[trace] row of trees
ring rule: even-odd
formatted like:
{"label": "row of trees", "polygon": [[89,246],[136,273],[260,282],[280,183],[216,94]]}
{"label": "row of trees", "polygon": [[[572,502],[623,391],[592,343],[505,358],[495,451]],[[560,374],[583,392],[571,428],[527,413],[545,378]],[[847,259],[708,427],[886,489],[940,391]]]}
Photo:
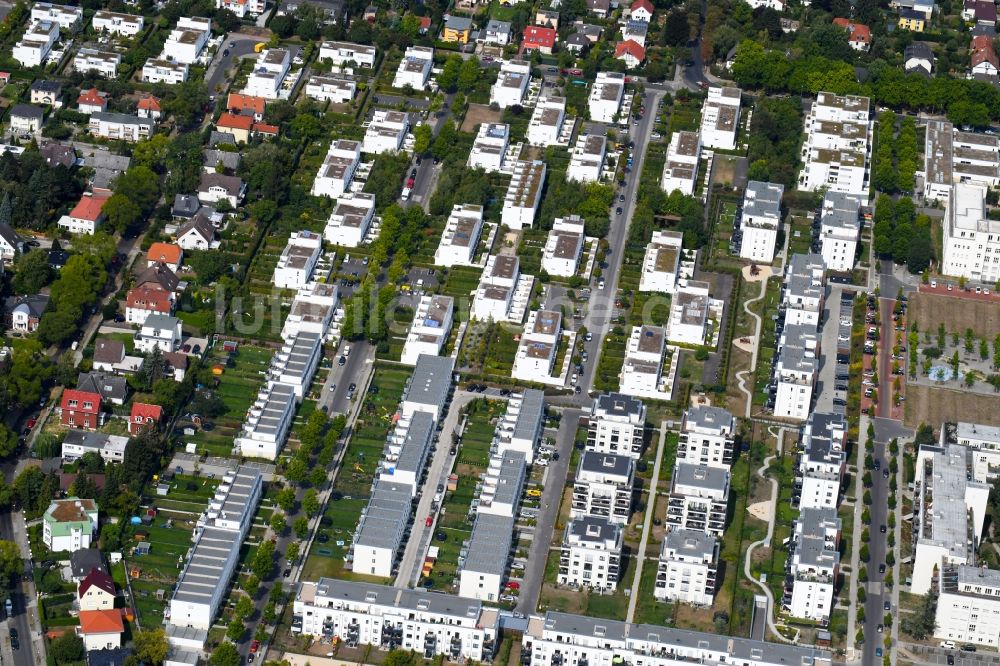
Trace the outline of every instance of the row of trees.
{"label": "row of trees", "polygon": [[896,114],[889,109],[879,114],[876,132],[876,147],[873,161],[872,176],[873,184],[877,190],[890,193],[901,192],[913,192],[915,177],[918,166],[916,122],[911,116],[904,117],[900,124],[898,137],[895,135],[897,120]]}
{"label": "row of trees", "polygon": [[797,97],[776,98],[762,97],[757,102],[754,109],[748,147],[749,178],[766,182],[780,183],[787,189],[794,189],[799,163],[798,157],[802,131],[803,116],[801,99]]}
{"label": "row of trees", "polygon": [[895,201],[888,195],[882,194],[877,199],[873,222],[873,248],[875,253],[883,258],[906,264],[909,271],[913,273],[920,273],[928,268],[933,257],[933,246],[931,236],[931,219],[925,214],[917,215],[913,200],[904,196]]}

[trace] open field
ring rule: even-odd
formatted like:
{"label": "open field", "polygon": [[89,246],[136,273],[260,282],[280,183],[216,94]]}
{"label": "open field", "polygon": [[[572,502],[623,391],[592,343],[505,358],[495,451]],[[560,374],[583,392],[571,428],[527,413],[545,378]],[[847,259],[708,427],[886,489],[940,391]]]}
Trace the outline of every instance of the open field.
{"label": "open field", "polygon": [[915,293],[910,297],[907,315],[908,320],[917,324],[921,330],[935,331],[942,322],[948,331],[964,331],[970,327],[977,336],[985,336],[990,339],[1000,330],[1000,302],[962,298],[941,294]]}
{"label": "open field", "polygon": [[906,392],[906,400],[904,404],[904,424],[910,427],[916,427],[923,423],[938,424],[944,421],[965,421],[996,426],[1000,426],[1000,399],[997,395],[979,394],[955,389],[932,387],[909,383]]}

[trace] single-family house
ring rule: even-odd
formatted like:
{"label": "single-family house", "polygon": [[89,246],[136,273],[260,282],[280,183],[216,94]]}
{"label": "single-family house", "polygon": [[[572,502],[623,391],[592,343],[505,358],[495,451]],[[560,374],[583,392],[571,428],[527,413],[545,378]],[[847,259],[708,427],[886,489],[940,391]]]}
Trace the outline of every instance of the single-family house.
{"label": "single-family house", "polygon": [[161,242],[155,242],[149,246],[147,253],[147,268],[155,265],[161,263],[176,273],[179,269],[183,259],[183,250],[179,245]]}
{"label": "single-family house", "polygon": [[128,423],[128,431],[130,435],[135,435],[145,429],[156,428],[161,421],[163,416],[163,408],[159,405],[137,402],[133,402]]}

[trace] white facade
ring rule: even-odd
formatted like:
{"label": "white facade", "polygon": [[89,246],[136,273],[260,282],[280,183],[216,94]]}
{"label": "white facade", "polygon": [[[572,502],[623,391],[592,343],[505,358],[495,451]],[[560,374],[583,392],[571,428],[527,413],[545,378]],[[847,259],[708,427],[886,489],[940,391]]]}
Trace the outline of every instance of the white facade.
{"label": "white facade", "polygon": [[314,333],[323,338],[328,338],[333,331],[334,317],[340,298],[338,287],[334,284],[324,282],[312,281],[297,291],[289,312],[282,327],[281,336],[283,340],[288,340],[303,332]]}
{"label": "white facade", "polygon": [[946,566],[942,573],[937,602],[934,637],[956,643],[985,645],[994,648],[1000,646],[1000,571],[986,568],[966,565]]}
{"label": "white facade", "polygon": [[811,191],[823,190],[857,195],[865,204],[868,194],[868,168],[872,126],[869,120],[870,103],[868,97],[850,96],[840,96],[820,91],[805,120],[806,139],[802,151],[804,166],[799,178],[799,188]]}
{"label": "white facade", "polygon": [[813,353],[798,346],[789,345],[783,349],[775,366],[775,379],[777,384],[773,412],[775,416],[797,421],[805,421],[811,410],[811,404],[818,364]]}
{"label": "white facade", "polygon": [[527,381],[545,383],[556,383],[551,373],[553,372],[557,346],[562,335],[561,315],[558,311],[537,310],[529,313],[518,347],[511,373],[512,378]]}
{"label": "white facade", "polygon": [[572,215],[565,218],[555,218],[542,253],[541,268],[550,275],[569,278],[577,273],[585,242],[585,224],[583,219],[576,215]]}
{"label": "white facade", "polygon": [[521,275],[517,255],[491,255],[488,259],[471,305],[471,318],[482,321],[492,320],[498,322],[505,321],[521,323],[530,303],[531,293],[534,282],[533,276]]}
{"label": "white facade", "polygon": [[376,109],[366,130],[362,146],[362,152],[378,154],[386,152],[397,152],[402,149],[404,139],[409,127],[408,119],[406,114],[398,111]]}
{"label": "white facade", "polygon": [[676,460],[694,464],[706,465],[714,467],[729,468],[735,456],[736,420],[728,410],[719,407],[699,405],[689,409],[684,414],[676,454]]}
{"label": "white facade", "polygon": [[668,340],[673,343],[696,345],[702,345],[706,343],[706,336],[711,300],[709,293],[710,285],[706,282],[687,280],[678,286],[671,300],[670,311],[670,316],[667,328]]}
{"label": "white facade", "polygon": [[372,46],[344,42],[326,41],[321,44],[318,60],[330,60],[333,65],[338,67],[348,65],[352,63],[360,67],[373,68],[375,63],[376,53],[376,48]]}
{"label": "white facade", "polygon": [[284,338],[283,346],[272,358],[268,371],[267,381],[268,385],[281,384],[292,387],[296,400],[301,401],[307,393],[323,353],[322,335],[314,332],[300,332]]}
{"label": "white facade", "polygon": [[511,452],[523,454],[527,464],[533,463],[535,450],[542,432],[545,414],[544,394],[538,389],[524,389],[522,393],[509,396],[506,411],[497,428],[493,443],[496,449],[496,455],[503,456]]}
{"label": "white facade", "polygon": [[88,130],[95,136],[112,139],[118,139],[131,142],[135,142],[153,135],[154,121],[127,114],[117,113],[97,112],[90,115]]}
{"label": "white facade", "polygon": [[711,87],[703,104],[701,124],[701,139],[704,147],[733,151],[736,147],[737,133],[740,117],[741,89],[734,87]]}
{"label": "white facade", "polygon": [[180,17],[175,28],[169,34],[162,51],[162,57],[189,65],[196,63],[201,55],[204,48],[211,36],[211,20],[207,18],[193,17]]}
{"label": "white facade", "polygon": [[43,542],[52,552],[73,552],[91,547],[93,537],[99,526],[99,511],[95,500],[72,498],[52,501],[43,517]]}
{"label": "white facade", "polygon": [[158,58],[151,58],[143,65],[142,76],[142,81],[149,83],[162,83],[170,85],[175,85],[183,82],[187,80],[189,71],[189,67],[186,63]]}
{"label": "white facade", "polygon": [[660,601],[674,601],[699,606],[711,606],[716,588],[717,568],[719,548],[717,539],[701,531],[680,528],[670,531],[662,542],[658,565],[654,597]]}
{"label": "white facade", "polygon": [[836,509],[840,502],[840,491],[846,467],[846,443],[847,425],[842,415],[836,414],[813,412],[809,416],[802,432],[801,445],[802,449],[796,474],[801,484],[799,505],[800,509]]}
{"label": "white facade", "polygon": [[635,459],[627,456],[584,451],[580,458],[574,481],[570,517],[575,519],[590,516],[600,517],[620,525],[626,525],[631,514],[632,500],[634,489]]}
{"label": "white facade", "polygon": [[833,609],[835,584],[839,575],[841,523],[836,509],[803,509],[795,526],[790,544],[789,563],[789,572],[792,577],[791,591],[786,583],[783,605],[792,616],[820,622],[827,622]]}
{"label": "white facade", "polygon": [[679,232],[655,230],[646,248],[640,280],[639,291],[672,294],[676,291],[678,273],[682,254],[683,234]]}
{"label": "white facade", "polygon": [[322,236],[309,231],[301,231],[292,233],[280,256],[274,271],[273,281],[276,287],[282,289],[299,289],[303,287],[311,280],[313,272],[322,252]]}
{"label": "white facade", "polygon": [[545,96],[539,95],[526,132],[526,139],[529,144],[542,147],[558,145],[560,135],[565,117],[566,102],[564,97],[549,95]]}
{"label": "white facade", "polygon": [[531,63],[521,60],[510,60],[502,64],[496,81],[491,88],[490,103],[495,104],[503,108],[522,104],[526,96],[531,76]]}
{"label": "white facade", "polygon": [[941,272],[946,275],[960,277],[993,285],[1000,277],[1000,221],[990,219],[987,214],[986,199],[987,188],[982,185],[960,183],[953,186],[951,195],[948,200],[943,223],[943,255]]}
{"label": "white facade", "polygon": [[588,99],[588,107],[590,119],[597,122],[610,123],[616,122],[621,106],[624,94],[625,84],[624,74],[616,72],[598,72]]}
{"label": "white facade", "polygon": [[779,184],[750,181],[747,185],[743,201],[740,222],[741,243],[740,248],[740,257],[755,262],[770,264],[774,258],[777,237],[781,222],[781,200],[784,188]]}
{"label": "white facade", "polygon": [[318,171],[311,189],[311,195],[316,196],[338,197],[347,192],[357,168],[361,160],[361,144],[356,141],[339,139],[332,142]]}
{"label": "white facade", "polygon": [[291,53],[286,49],[280,48],[264,49],[259,55],[252,71],[248,77],[243,94],[268,99],[278,99],[284,82],[290,70],[291,64]]}
{"label": "white facade", "polygon": [[667,194],[679,189],[684,194],[690,196],[694,194],[701,152],[701,137],[698,132],[678,131],[672,135],[668,148],[661,181],[661,187]]}
{"label": "white facade", "polygon": [[925,134],[924,166],[923,170],[924,196],[929,199],[945,202],[950,197],[952,186],[957,183],[977,184],[992,188],[1000,185],[1000,138],[991,134],[957,131],[949,121],[928,121]]}
{"label": "white facade", "polygon": [[294,387],[278,383],[263,386],[250,410],[239,434],[234,441],[234,449],[238,450],[241,456],[275,461],[291,428],[297,406]]}
{"label": "white facade", "polygon": [[423,90],[427,87],[433,62],[434,48],[420,46],[412,46],[407,48],[397,70],[392,86],[396,88],[403,88],[409,86],[416,90]]}
{"label": "white facade", "polygon": [[514,518],[510,516],[495,515],[479,511],[476,516],[468,543],[468,552],[463,561],[459,575],[458,595],[464,598],[498,602],[503,592],[503,583],[509,560],[514,530]]}
{"label": "white facade", "polygon": [[513,165],[512,177],[505,196],[501,220],[502,224],[511,229],[518,230],[532,226],[540,201],[545,179],[547,167],[545,162],[540,160],[528,161],[517,160]]}
{"label": "white facade", "polygon": [[449,216],[439,245],[435,253],[434,264],[448,267],[457,265],[472,266],[475,253],[479,243],[483,228],[483,206],[472,204],[455,204]]}
{"label": "white facade", "polygon": [[481,123],[467,163],[470,168],[481,168],[488,173],[502,170],[505,162],[509,144],[510,128],[507,124]]}
{"label": "white facade", "polygon": [[32,22],[12,50],[12,57],[25,67],[34,67],[41,66],[45,61],[59,37],[59,24],[53,21],[45,21]]}
{"label": "white facade", "polygon": [[336,245],[348,247],[358,247],[363,243],[371,227],[375,211],[375,200],[374,195],[360,192],[351,192],[338,197],[337,202],[324,230],[324,237],[326,241]]}
{"label": "white facade", "polygon": [[[524,488],[526,473],[526,463],[525,454],[520,451],[507,450],[503,453],[496,452],[490,459],[486,472],[482,475],[482,485],[476,511],[477,515],[492,515],[512,519],[516,517]],[[501,578],[506,570],[509,543],[503,550],[504,559],[492,573]],[[513,524],[505,526],[508,540],[513,530]]]}
{"label": "white facade", "polygon": [[157,348],[162,352],[176,352],[180,347],[182,336],[182,321],[176,317],[153,313],[147,315],[140,329],[134,336],[134,344],[136,351],[143,353],[151,352]]}
{"label": "white facade", "polygon": [[257,16],[264,12],[267,6],[265,0],[216,0],[216,9],[228,9],[234,13],[237,17],[242,18],[249,16]]}
{"label": "white facade", "polygon": [[605,136],[590,134],[581,134],[578,138],[577,142],[572,151],[570,163],[566,172],[566,179],[584,183],[596,182],[600,181],[604,165],[607,140]]}
{"label": "white facade", "polygon": [[450,334],[454,315],[454,299],[449,296],[430,294],[421,297],[402,351],[400,362],[407,365],[415,365],[422,354],[434,356],[440,355],[442,349]]}
{"label": "white facade", "polygon": [[668,502],[666,524],[670,530],[680,528],[700,531],[721,539],[725,528],[730,485],[730,473],[727,468],[699,465],[678,461],[675,466]]}
{"label": "white facade", "polygon": [[608,393],[595,397],[589,418],[588,435],[584,450],[618,455],[639,459],[643,449],[646,408],[643,402],[633,397],[618,393]]}
{"label": "white facade", "polygon": [[344,76],[330,75],[312,75],[305,85],[305,94],[312,99],[319,101],[328,101],[332,103],[343,104],[349,103],[354,97],[356,93],[356,82],[352,79]]}
{"label": "white facade", "polygon": [[74,71],[83,73],[94,72],[109,79],[117,76],[119,65],[123,57],[118,53],[88,48],[81,48],[74,57],[73,64]]}
{"label": "white facade", "polygon": [[860,215],[860,202],[856,197],[838,192],[828,192],[825,196],[821,211],[821,254],[829,270],[837,272],[848,272],[853,269],[861,227]]}
{"label": "white facade", "polygon": [[622,547],[623,535],[621,526],[603,518],[589,516],[573,519],[567,524],[562,545],[557,582],[561,585],[611,592],[616,589],[620,572],[620,559]]}
{"label": "white facade", "polygon": [[130,438],[121,436],[75,430],[71,430],[66,436],[62,444],[61,457],[64,463],[71,462],[77,460],[87,453],[96,453],[106,462],[112,462],[123,463],[125,454],[125,448]]}
{"label": "white facade", "polygon": [[50,21],[56,23],[62,29],[72,32],[80,28],[82,24],[83,8],[78,6],[61,5],[44,2],[36,2],[31,8],[31,21],[36,22]]}
{"label": "white facade", "polygon": [[669,399],[672,386],[668,385],[669,379],[661,377],[666,334],[664,328],[656,326],[634,326],[631,331],[621,372],[619,376],[620,382],[619,391],[624,394],[644,398],[663,400]]}
{"label": "white facade", "polygon": [[144,26],[144,17],[140,15],[134,15],[100,10],[94,13],[92,24],[95,31],[102,32],[129,37],[134,37],[142,31]]}

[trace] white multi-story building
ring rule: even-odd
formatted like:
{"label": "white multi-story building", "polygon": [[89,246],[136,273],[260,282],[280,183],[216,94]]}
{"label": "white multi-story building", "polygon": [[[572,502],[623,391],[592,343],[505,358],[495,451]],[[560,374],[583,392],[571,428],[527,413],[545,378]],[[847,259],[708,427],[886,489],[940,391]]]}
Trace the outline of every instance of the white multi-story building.
{"label": "white multi-story building", "polygon": [[397,70],[392,84],[394,88],[402,88],[409,86],[416,90],[425,90],[428,84],[432,66],[434,52],[433,48],[421,46],[410,46],[406,50]]}
{"label": "white multi-story building", "polygon": [[[410,416],[397,420],[393,431],[387,439],[383,457],[379,467],[378,479],[394,486],[405,486],[410,500],[420,491],[422,476],[429,458],[435,430],[434,418],[426,412],[416,412]],[[409,507],[404,506],[407,512]]]}
{"label": "white multi-story building", "polygon": [[182,337],[182,321],[176,317],[157,313],[152,313],[147,315],[139,330],[134,335],[134,344],[135,350],[141,353],[150,353],[157,349],[164,353],[175,352],[179,350]]}
{"label": "white multi-story building", "polygon": [[482,234],[483,226],[483,206],[475,204],[455,204],[449,216],[439,245],[435,253],[434,264],[449,267],[457,265],[472,266],[474,257]]}
{"label": "white multi-story building", "polygon": [[795,344],[789,344],[783,348],[775,365],[774,377],[776,386],[773,412],[775,416],[797,421],[804,421],[811,411],[811,405],[818,365],[815,355],[812,351]]}
{"label": "white multi-story building", "polygon": [[400,111],[376,109],[366,130],[362,146],[362,152],[378,154],[388,152],[397,152],[402,149],[404,139],[409,128],[408,115]]}
{"label": "white multi-story building", "polygon": [[729,468],[735,457],[736,422],[731,412],[721,407],[699,405],[689,409],[684,413],[677,447],[676,460],[694,464],[698,464],[724,468]]}
{"label": "white multi-story building", "polygon": [[[524,488],[527,466],[524,452],[509,450],[501,454],[498,452],[491,457],[486,471],[482,478],[482,484],[476,513],[500,516],[512,519],[516,517]],[[512,532],[512,525],[508,532]]]}
{"label": "white multi-story building", "polygon": [[987,188],[983,185],[960,183],[952,186],[952,194],[948,199],[943,224],[943,253],[941,272],[946,275],[961,277],[978,282],[993,284],[1000,280],[1000,221],[990,219],[987,213],[986,198]]}
{"label": "white multi-story building", "polygon": [[839,192],[826,192],[821,211],[821,254],[829,270],[837,272],[848,272],[853,269],[861,227],[860,216],[860,202],[857,197]]}
{"label": "white multi-story building", "polygon": [[669,529],[683,528],[700,531],[721,538],[725,528],[730,485],[730,473],[727,468],[710,466],[677,461],[674,469],[666,516],[666,524]]}
{"label": "white multi-story building", "polygon": [[258,16],[264,12],[267,6],[266,0],[216,0],[216,9],[228,9],[241,19],[247,16]]}
{"label": "white multi-story building", "polygon": [[345,42],[329,41],[324,41],[321,45],[318,57],[320,61],[329,60],[335,67],[354,65],[367,68],[374,68],[376,56],[376,48],[372,46]]}
{"label": "white multi-story building", "polygon": [[701,137],[698,132],[678,131],[672,135],[668,148],[661,181],[661,187],[667,194],[679,189],[684,194],[689,196],[694,194],[701,151]]}
{"label": "white multi-story building", "polygon": [[529,144],[542,147],[558,145],[565,116],[566,101],[564,97],[552,95],[539,95],[526,132],[526,139]]}
{"label": "white multi-story building", "polygon": [[928,121],[926,126],[923,176],[924,184],[924,196],[928,199],[946,201],[950,196],[952,185],[962,183],[981,185],[992,188],[1000,185],[1000,138],[991,134],[958,131],[948,121]]}
{"label": "white multi-story building", "polygon": [[696,345],[707,344],[705,340],[709,318],[709,312],[712,304],[709,292],[710,287],[709,283],[695,280],[686,280],[678,285],[671,301],[669,320],[667,328],[668,340],[673,343]]}
{"label": "white multi-story building", "polygon": [[512,378],[527,381],[553,384],[559,381],[552,376],[557,350],[562,333],[562,317],[561,312],[541,309],[531,312],[528,316],[518,347],[511,373]]}
{"label": "white multi-story building", "polygon": [[74,429],[67,432],[61,446],[61,458],[64,463],[74,462],[87,453],[94,453],[98,455],[106,462],[124,463],[125,448],[129,440],[128,437]]}
{"label": "white multi-story building", "polygon": [[621,371],[619,376],[621,393],[637,397],[662,400],[669,400],[672,388],[669,382],[670,378],[661,376],[666,335],[664,327],[646,325],[632,327]]}
{"label": "white multi-story building", "polygon": [[451,330],[454,313],[454,299],[447,295],[429,294],[421,297],[403,348],[400,361],[404,364],[415,365],[421,355],[439,356]]}
{"label": "white multi-story building", "polygon": [[841,414],[814,412],[809,415],[802,431],[801,452],[797,473],[801,486],[799,506],[803,509],[809,508],[836,509],[839,505],[839,494],[846,467],[846,450],[847,422]]}
{"label": "white multi-story building", "polygon": [[509,144],[510,126],[505,124],[481,123],[467,163],[470,168],[481,168],[489,173],[503,170]]}
{"label": "white multi-story building", "polygon": [[254,403],[251,408],[239,434],[234,441],[234,447],[242,457],[275,460],[283,446],[293,422],[297,404],[294,386],[275,383],[261,388]]}
{"label": "white multi-story building", "polygon": [[38,21],[30,24],[21,38],[12,49],[12,57],[24,67],[39,67],[46,61],[53,47],[57,43],[59,36],[59,24],[53,21]]}
{"label": "white multi-story building", "polygon": [[351,570],[365,575],[387,578],[392,576],[396,566],[396,561],[405,542],[405,531],[412,512],[412,488],[406,484],[399,484],[380,479],[375,483],[369,502],[356,527],[351,548]]}
{"label": "white multi-story building", "polygon": [[175,85],[186,81],[189,73],[189,68],[187,64],[181,62],[159,58],[149,58],[143,66],[142,75],[142,81],[149,83],[162,83],[170,85]]}
{"label": "white multi-story building", "polygon": [[994,648],[1000,646],[1000,571],[983,566],[959,565],[946,565],[941,572],[937,598],[934,637],[956,643],[985,645]]}
{"label": "white multi-story building", "polygon": [[785,324],[810,324],[819,327],[825,296],[825,262],[820,254],[793,254],[787,268],[783,296],[783,304],[785,308]]}
{"label": "white multi-story building", "polygon": [[73,33],[82,26],[83,8],[78,6],[61,5],[44,2],[36,2],[32,7],[30,16],[31,22],[39,22],[48,21],[56,23],[60,28]]}
{"label": "white multi-story building", "polygon": [[950,443],[959,444],[968,448],[971,453],[974,478],[986,480],[992,482],[1000,475],[1000,427],[966,422],[951,423],[947,422],[941,425],[940,442],[941,446]]}
{"label": "white multi-story building", "polygon": [[564,218],[556,218],[549,233],[543,250],[541,264],[542,269],[550,275],[569,278],[577,274],[585,243],[585,224],[583,219],[576,215],[572,215]]}
{"label": "white multi-story building", "polygon": [[655,292],[667,294],[673,294],[676,290],[677,281],[683,242],[683,236],[682,232],[655,230],[645,251],[639,288],[639,292]]}
{"label": "white multi-story building", "polygon": [[81,48],[73,58],[73,71],[84,73],[96,73],[107,78],[116,78],[118,71],[118,67],[122,59],[121,54],[115,52],[103,51],[91,48]]}
{"label": "white multi-story building", "polygon": [[269,367],[267,379],[268,385],[281,384],[292,387],[296,400],[301,401],[307,393],[323,354],[322,335],[314,332],[301,332],[285,340],[278,353],[273,356]]}
{"label": "white multi-story building", "polygon": [[499,614],[497,610],[485,608],[480,601],[447,594],[329,578],[322,578],[317,582],[304,582],[299,584],[293,604],[292,632],[327,639],[337,636],[349,646],[365,644],[387,649],[391,647],[416,651],[431,658],[441,653],[452,660],[490,661],[495,653],[499,631]]}
{"label": "white multi-story building", "polygon": [[490,103],[497,104],[501,109],[522,104],[527,94],[531,76],[531,64],[526,61],[517,59],[504,62],[500,68],[497,79],[491,88]]}
{"label": "white multi-story building", "polygon": [[756,181],[750,181],[747,185],[743,200],[740,221],[740,232],[741,238],[740,257],[755,262],[770,264],[774,258],[777,237],[781,222],[781,201],[784,189],[783,185]]}
{"label": "white multi-story building", "polygon": [[495,432],[493,445],[496,449],[496,455],[503,456],[510,452],[523,453],[527,464],[533,463],[535,450],[542,432],[545,414],[544,395],[539,389],[526,389],[520,394],[512,394],[508,399],[507,409]]}
{"label": "white multi-story building", "polygon": [[575,519],[590,516],[601,517],[620,525],[627,524],[631,513],[635,468],[635,461],[632,457],[591,451],[584,451],[580,458],[574,481],[570,516]]}
{"label": "white multi-story building", "polygon": [[175,28],[169,34],[163,48],[161,57],[189,65],[197,63],[204,48],[211,37],[211,20],[207,18],[193,17],[180,17]]}
{"label": "white multi-story building", "polygon": [[338,198],[324,231],[324,237],[327,242],[346,247],[358,247],[364,242],[374,219],[375,207],[375,199],[374,195],[361,192],[351,192],[342,195]]}
{"label": "white multi-story building", "polygon": [[314,333],[327,340],[333,332],[334,318],[339,300],[339,291],[337,285],[324,282],[312,281],[297,291],[281,331],[282,339],[287,340],[303,332]]}
{"label": "white multi-story building", "polygon": [[834,593],[839,574],[840,554],[838,549],[841,532],[841,521],[835,508],[808,508],[802,510],[795,526],[789,546],[788,569],[792,584],[786,583],[782,605],[792,616],[823,623],[829,620],[835,602]]}
{"label": "white multi-story building", "polygon": [[308,97],[318,101],[327,101],[338,104],[345,104],[350,102],[356,94],[356,82],[351,78],[339,75],[312,75],[305,85],[305,92]]}
{"label": "white multi-story building", "polygon": [[312,196],[319,196],[338,197],[347,192],[361,159],[361,145],[358,141],[339,139],[332,142],[318,171],[311,190]]}
{"label": "white multi-story building", "polygon": [[401,412],[404,417],[420,411],[430,413],[436,422],[442,418],[450,398],[452,386],[455,360],[451,357],[422,355],[417,361],[414,371],[406,387],[401,403]]}
{"label": "white multi-story building", "polygon": [[532,226],[540,201],[545,179],[547,167],[543,160],[525,161],[519,160],[514,163],[511,180],[506,193],[503,206],[501,221],[503,225],[511,229],[518,230]]}
{"label": "white multi-story building", "polygon": [[588,99],[588,108],[591,121],[606,123],[612,123],[616,121],[620,111],[625,89],[625,75],[618,72],[598,72]]}
{"label": "white multi-story building", "polygon": [[566,172],[566,179],[583,183],[598,182],[601,178],[605,160],[607,140],[605,136],[593,134],[581,134],[578,139],[571,153],[569,165]]}
{"label": "white multi-story building", "polygon": [[557,581],[560,585],[567,585],[579,588],[587,588],[610,593],[616,589],[620,572],[620,561],[623,539],[622,526],[604,518],[593,516],[572,519],[567,525],[562,544]]}
{"label": "white multi-story building", "polygon": [[496,515],[479,511],[476,516],[468,543],[468,552],[465,556],[460,568],[458,593],[461,598],[498,602],[502,592],[505,575],[509,565],[511,546],[513,540],[515,518],[511,516]]}
{"label": "white multi-story building", "polygon": [[152,135],[155,123],[153,120],[120,113],[97,112],[90,115],[88,128],[91,134],[100,137],[135,142]]}
{"label": "white multi-story building", "polygon": [[322,238],[319,234],[306,230],[298,232],[293,232],[280,255],[273,275],[274,285],[280,289],[299,289],[305,286],[312,278],[313,272],[322,252]]}
{"label": "white multi-story building", "polygon": [[654,597],[660,601],[672,601],[699,606],[711,606],[716,586],[719,546],[716,538],[702,531],[680,528],[669,531],[661,545],[654,591]]}
{"label": "white multi-story building", "polygon": [[483,321],[492,320],[498,322],[505,321],[521,323],[530,303],[531,293],[534,282],[534,276],[520,274],[519,261],[517,255],[491,255],[487,260],[474,298],[471,304],[471,318]]}
{"label": "white multi-story building", "polygon": [[863,203],[867,202],[869,153],[871,142],[872,125],[869,120],[870,103],[868,98],[850,95],[840,96],[820,91],[805,120],[806,140],[801,152],[804,166],[799,178],[799,188],[811,191],[825,190],[853,194],[859,197]]}
{"label": "white multi-story building", "polygon": [[144,29],[144,17],[140,15],[134,15],[103,10],[99,10],[94,14],[92,25],[95,31],[119,35],[127,37],[135,37]]}
{"label": "white multi-story building", "polygon": [[702,143],[705,147],[726,150],[732,150],[736,149],[737,134],[740,116],[741,90],[735,87],[711,87],[703,104],[700,131]]}
{"label": "white multi-story building", "polygon": [[280,48],[264,49],[259,55],[247,81],[243,94],[266,99],[278,99],[284,82],[290,70],[291,64],[291,53],[286,49]]}
{"label": "white multi-story building", "polygon": [[646,407],[641,400],[619,393],[606,393],[595,398],[589,417],[588,432],[585,450],[600,453],[607,453],[639,459],[643,450]]}

